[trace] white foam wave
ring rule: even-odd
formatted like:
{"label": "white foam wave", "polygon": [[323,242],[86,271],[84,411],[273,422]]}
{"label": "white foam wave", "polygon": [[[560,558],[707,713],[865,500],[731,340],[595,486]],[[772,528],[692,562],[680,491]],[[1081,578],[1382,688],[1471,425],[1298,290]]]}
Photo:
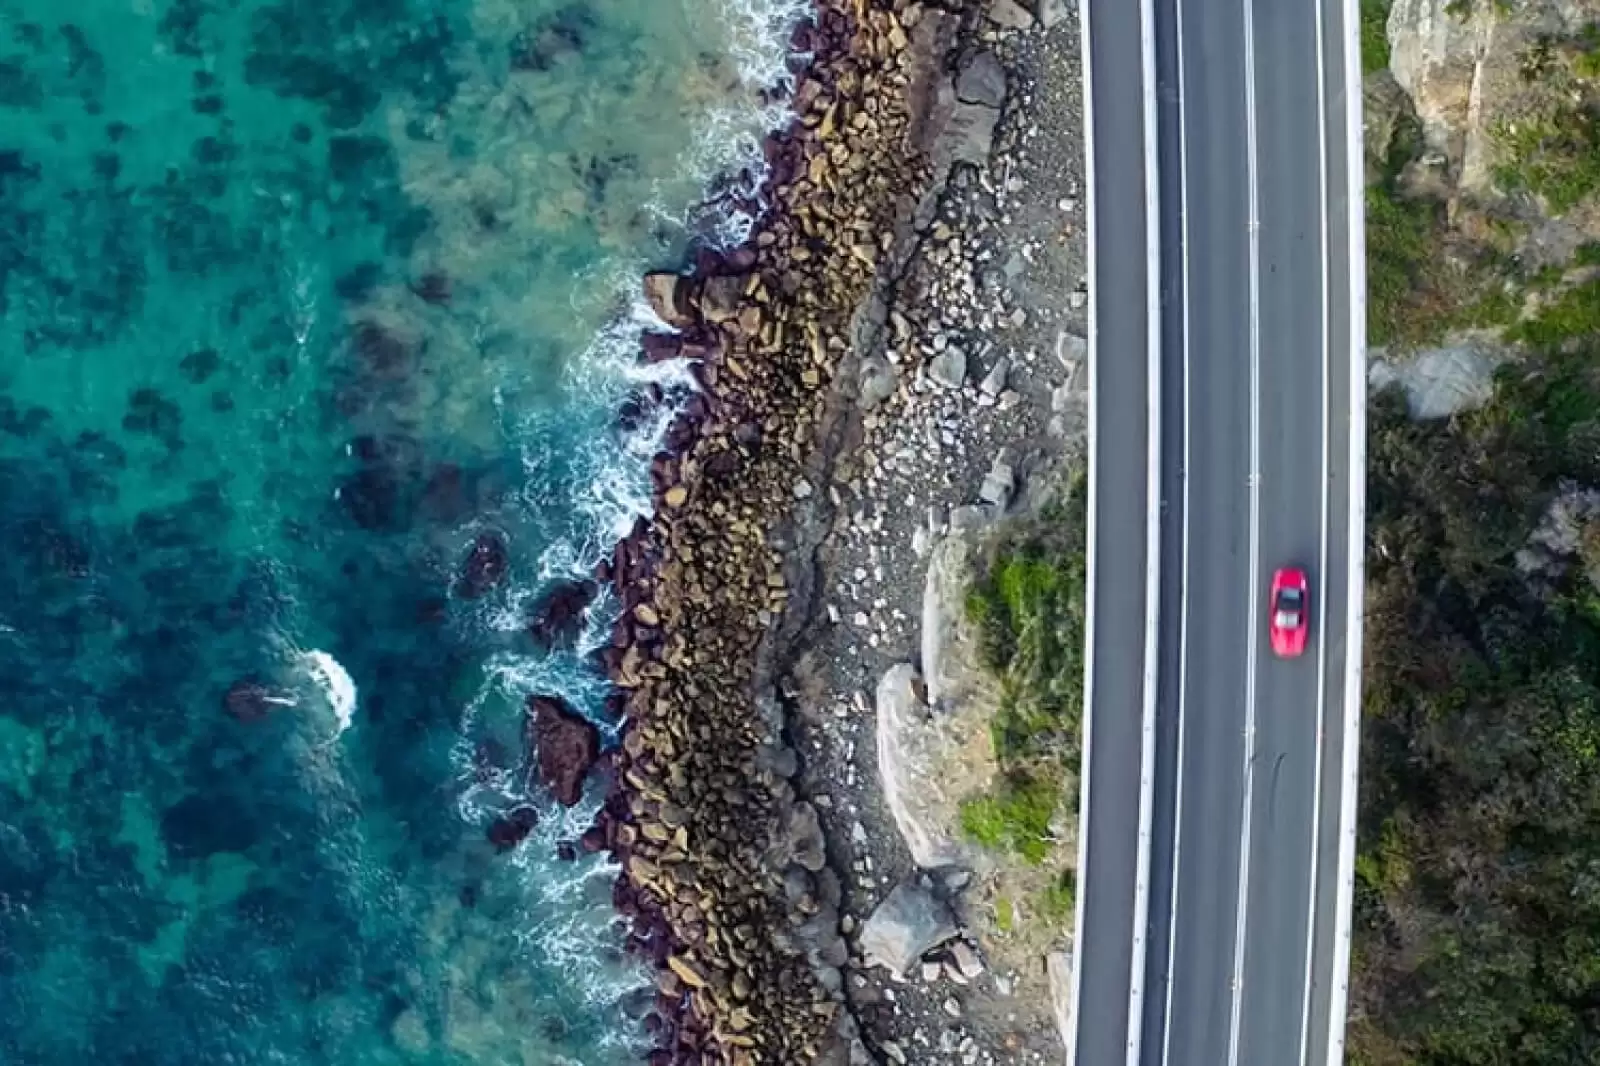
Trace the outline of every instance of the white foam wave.
{"label": "white foam wave", "polygon": [[680,165],[713,185],[711,199],[684,208],[669,206],[659,194],[646,206],[657,218],[676,227],[694,228],[697,221],[710,226],[709,237],[725,248],[746,242],[758,217],[769,206],[760,193],[768,172],[761,149],[763,136],[784,126],[792,115],[788,100],[794,86],[793,62],[808,57],[791,52],[789,42],[796,26],[814,16],[811,0],[723,0],[720,21],[726,35],[723,43],[737,72],[740,92],[728,101],[711,108],[703,118],[699,132],[680,158]]}
{"label": "white foam wave", "polygon": [[300,660],[308,676],[319,688],[335,718],[336,725],[334,740],[349,729],[352,724],[357,701],[357,690],[349,673],[331,654],[317,648],[301,653]]}
{"label": "white foam wave", "polygon": [[[637,358],[643,331],[670,331],[639,294],[643,262],[617,256],[580,280],[572,300],[607,299],[620,310],[564,368],[563,401],[549,410],[510,415],[526,476],[519,502],[545,545],[537,560],[537,583],[515,587],[480,609],[479,622],[502,633],[526,627],[529,603],[552,581],[589,577],[595,566],[653,505],[649,469],[672,421],[696,387],[685,361],[644,364]],[[571,811],[528,789],[520,755],[495,766],[479,756],[486,737],[523,744],[526,694],[554,693],[597,722],[611,685],[593,670],[586,657],[608,641],[618,606],[610,588],[602,588],[588,608],[576,650],[543,655],[496,654],[484,664],[482,684],[462,709],[452,758],[457,774],[459,814],[467,823],[481,825],[519,804],[533,804],[538,824],[509,858],[525,875],[527,909],[516,933],[529,950],[560,969],[589,1005],[611,1008],[650,981],[640,960],[597,952],[597,946],[621,944],[609,893],[618,868],[603,855],[585,855],[570,863],[552,860],[557,844],[577,839],[599,811],[598,788]],[[724,0],[719,23],[738,83],[726,101],[707,110],[696,136],[679,157],[679,174],[697,175],[709,191],[706,200],[685,210],[665,208],[667,181],[647,209],[678,233],[698,231],[725,246],[744,242],[761,210],[759,189],[766,176],[761,139],[790,120],[787,91],[762,96],[763,90],[793,89],[788,44],[793,28],[810,14],[810,0]],[[614,432],[610,424],[625,398],[655,384],[665,396],[630,433]],[[595,420],[591,437],[579,454],[556,453],[557,442],[572,440],[572,427],[553,426],[549,419]],[[607,1036],[619,1046],[635,1046],[638,1029],[621,1025]]]}

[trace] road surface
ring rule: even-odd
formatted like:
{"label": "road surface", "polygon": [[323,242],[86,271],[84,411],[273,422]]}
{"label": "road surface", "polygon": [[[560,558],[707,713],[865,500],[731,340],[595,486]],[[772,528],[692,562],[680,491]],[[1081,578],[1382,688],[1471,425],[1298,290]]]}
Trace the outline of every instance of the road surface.
{"label": "road surface", "polygon": [[[1350,109],[1356,25],[1341,0],[1089,0],[1087,24],[1093,152],[1097,393],[1093,481],[1126,474],[1128,451],[1153,460],[1160,529],[1143,539],[1130,492],[1096,496],[1088,806],[1075,1061],[1086,1066],[1276,1066],[1338,1063],[1342,1048],[1352,770],[1349,646],[1359,647],[1360,489],[1364,364],[1360,265],[1359,128]],[[1303,566],[1312,578],[1312,639],[1302,659],[1276,660],[1266,641],[1267,589],[1275,568]],[[1131,425],[1137,388],[1105,375],[1139,366],[1139,329],[1159,353],[1144,390],[1155,427]],[[1153,314],[1131,289],[1139,266],[1161,297]],[[1152,151],[1134,159],[1132,147],[1153,115]],[[1144,108],[1107,96],[1126,91],[1137,74]],[[1153,235],[1160,252],[1155,267],[1134,261]],[[1125,594],[1153,576],[1159,587],[1153,600]],[[1135,192],[1154,189],[1154,212]]]}

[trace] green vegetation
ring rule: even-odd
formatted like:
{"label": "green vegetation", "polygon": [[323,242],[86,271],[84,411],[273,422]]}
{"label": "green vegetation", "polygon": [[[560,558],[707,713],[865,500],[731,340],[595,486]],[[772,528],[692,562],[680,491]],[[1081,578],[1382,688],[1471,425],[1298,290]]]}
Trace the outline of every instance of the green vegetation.
{"label": "green vegetation", "polygon": [[[1519,285],[1524,283],[1498,246],[1472,245],[1452,237],[1447,225],[1444,205],[1435,199],[1408,193],[1402,186],[1402,173],[1421,151],[1421,133],[1414,120],[1399,122],[1392,137],[1379,180],[1366,189],[1368,302],[1368,343],[1409,349],[1435,342],[1451,330],[1508,325],[1516,319],[1519,303],[1516,295]],[[1514,234],[1507,224],[1498,238],[1509,248]]]}
{"label": "green vegetation", "polygon": [[1393,0],[1360,0],[1360,41],[1363,72],[1370,73],[1388,68],[1390,59],[1390,51],[1386,33],[1387,20]]}
{"label": "green vegetation", "polygon": [[1514,560],[1551,498],[1567,484],[1600,485],[1600,333],[1593,332],[1595,294],[1559,302],[1523,329],[1531,344],[1561,347],[1501,373],[1491,405],[1447,422],[1411,423],[1394,395],[1374,401],[1369,446],[1369,547],[1365,702],[1351,1063],[1372,1066],[1563,1066],[1600,1061],[1600,595],[1584,574],[1600,556],[1600,521],[1582,533],[1579,561],[1542,585],[1528,581]]}
{"label": "green vegetation", "polygon": [[1494,169],[1495,179],[1506,189],[1526,189],[1542,197],[1554,215],[1562,215],[1600,188],[1600,117],[1587,103],[1562,100],[1552,105],[1545,115],[1505,124],[1494,130],[1501,160]]}
{"label": "green vegetation", "polygon": [[1572,287],[1561,293],[1527,320],[1519,323],[1508,332],[1508,338],[1527,343],[1538,349],[1553,351],[1574,342],[1583,342],[1600,334],[1600,281],[1590,281]]}
{"label": "green vegetation", "polygon": [[1064,871],[1041,892],[1039,907],[1042,915],[1052,923],[1057,925],[1070,920],[1074,917],[1076,899],[1076,877],[1072,871]]}
{"label": "green vegetation", "polygon": [[1062,503],[1026,529],[1014,531],[999,542],[967,598],[967,614],[980,633],[984,663],[1000,681],[1000,703],[991,725],[991,736],[1002,780],[989,793],[967,800],[961,808],[963,832],[983,845],[1008,851],[1036,864],[1045,860],[1052,844],[1051,826],[1063,803],[1076,810],[1076,797],[1067,794],[1066,782],[1078,765],[1083,663],[1085,483],[1078,478]]}
{"label": "green vegetation", "polygon": [[1541,197],[1555,216],[1564,214],[1600,190],[1600,100],[1595,96],[1600,74],[1600,28],[1591,26],[1568,40],[1541,35],[1520,55],[1521,78],[1541,87],[1541,106],[1511,122],[1502,123],[1493,131],[1498,158],[1494,173],[1497,182],[1507,190],[1526,190]]}
{"label": "green vegetation", "polygon": [[995,906],[996,911],[995,924],[998,931],[1003,934],[1009,934],[1015,929],[1015,911],[1013,903],[1009,897],[1003,895],[996,898]]}
{"label": "green vegetation", "polygon": [[1050,846],[1050,825],[1061,799],[1060,782],[1023,773],[1006,776],[996,792],[971,799],[962,804],[961,827],[970,838],[987,847],[1011,851],[1034,863],[1044,861]]}

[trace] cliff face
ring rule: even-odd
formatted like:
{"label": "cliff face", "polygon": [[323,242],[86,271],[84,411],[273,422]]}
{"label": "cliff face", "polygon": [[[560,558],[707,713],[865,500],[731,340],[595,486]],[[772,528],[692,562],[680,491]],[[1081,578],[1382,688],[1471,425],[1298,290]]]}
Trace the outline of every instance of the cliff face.
{"label": "cliff face", "polygon": [[1553,119],[1589,92],[1582,57],[1595,50],[1597,42],[1584,34],[1600,21],[1600,0],[1393,0],[1387,22],[1391,75],[1412,103],[1423,133],[1423,164],[1437,169],[1450,188],[1479,200],[1495,200],[1515,190],[1503,170],[1515,160],[1534,127]]}

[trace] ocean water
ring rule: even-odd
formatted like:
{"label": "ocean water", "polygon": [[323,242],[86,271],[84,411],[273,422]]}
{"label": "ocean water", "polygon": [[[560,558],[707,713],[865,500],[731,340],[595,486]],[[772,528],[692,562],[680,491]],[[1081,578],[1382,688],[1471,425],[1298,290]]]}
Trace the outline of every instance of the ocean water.
{"label": "ocean water", "polygon": [[[556,854],[588,822],[598,796],[567,813],[524,779],[523,704],[528,693],[555,693],[599,717],[605,689],[582,655],[605,635],[607,603],[595,603],[577,645],[544,649],[526,633],[531,607],[551,582],[585,574],[647,504],[646,466],[666,409],[619,429],[615,411],[654,374],[671,389],[676,370],[634,366],[638,272],[675,261],[693,236],[738,237],[743,217],[706,190],[749,190],[762,133],[782,118],[759,92],[783,75],[795,0],[0,0],[0,1064],[613,1064],[637,1053],[646,975],[622,953],[605,860]],[[506,577],[485,592],[459,579],[473,543],[504,544]],[[488,841],[491,820],[522,805],[538,812],[534,832],[510,850]]]}

